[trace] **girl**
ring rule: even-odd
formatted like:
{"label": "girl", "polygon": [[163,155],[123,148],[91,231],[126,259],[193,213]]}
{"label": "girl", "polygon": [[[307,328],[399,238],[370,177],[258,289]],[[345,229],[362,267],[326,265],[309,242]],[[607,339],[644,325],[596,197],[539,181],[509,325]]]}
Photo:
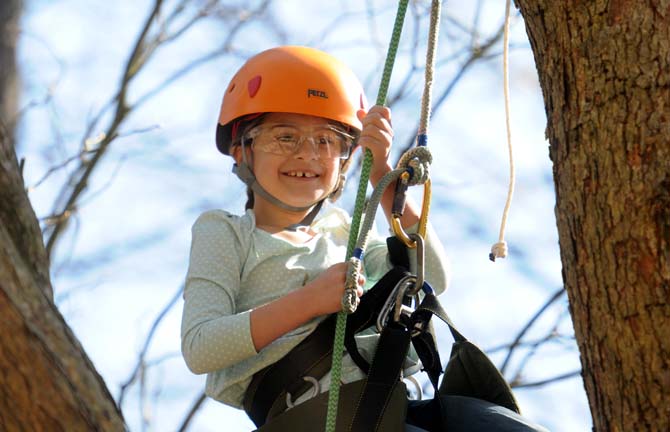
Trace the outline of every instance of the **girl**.
{"label": "girl", "polygon": [[[237,216],[222,210],[204,212],[194,224],[190,261],[184,292],[185,301],[182,324],[182,350],[187,366],[196,374],[207,374],[206,394],[221,402],[241,409],[248,386],[255,374],[278,361],[309,335],[326,316],[341,311],[346,274],[345,256],[350,220],[342,209],[329,207],[316,217],[326,200],[334,201],[342,190],[351,155],[358,146],[371,150],[374,160],[369,176],[373,186],[391,169],[388,160],[393,134],[390,110],[376,105],[367,111],[362,87],[351,71],[336,59],[320,51],[303,47],[279,47],[263,52],[248,60],[232,79],[224,95],[217,130],[217,148],[235,159],[234,171],[247,186],[249,198],[244,215]],[[363,259],[365,277],[359,280],[358,297],[390,269],[386,245],[381,239],[371,239]],[[429,227],[426,242],[425,275],[439,294],[446,286],[446,260],[437,236]],[[363,379],[365,375],[347,354],[342,361],[342,381],[346,383]],[[401,223],[408,233],[415,232],[419,219],[417,207],[408,201]],[[378,334],[356,335],[360,352],[371,362]],[[389,189],[380,203],[390,219],[393,191]],[[415,373],[420,367],[410,355],[405,364],[405,377]],[[326,392],[330,380],[328,372],[314,387]],[[313,396],[315,392],[306,392],[290,402],[297,404]]]}

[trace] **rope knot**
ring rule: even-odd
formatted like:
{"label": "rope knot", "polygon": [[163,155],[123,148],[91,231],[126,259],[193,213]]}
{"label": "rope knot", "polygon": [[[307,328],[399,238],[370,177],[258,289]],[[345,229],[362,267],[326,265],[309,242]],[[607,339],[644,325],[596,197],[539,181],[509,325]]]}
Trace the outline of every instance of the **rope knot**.
{"label": "rope knot", "polygon": [[362,270],[362,261],[358,258],[353,256],[348,260],[347,274],[344,293],[341,302],[343,311],[348,314],[355,312],[359,303],[359,299],[357,293],[358,283]]}
{"label": "rope knot", "polygon": [[401,169],[407,169],[410,174],[408,185],[411,186],[425,183],[429,178],[429,169],[432,162],[432,156],[429,149],[426,147],[413,147],[403,154],[398,163],[397,167]]}
{"label": "rope knot", "polygon": [[496,258],[505,258],[507,257],[508,249],[506,241],[502,241],[494,244],[491,249],[491,253],[489,255],[489,259],[494,262]]}

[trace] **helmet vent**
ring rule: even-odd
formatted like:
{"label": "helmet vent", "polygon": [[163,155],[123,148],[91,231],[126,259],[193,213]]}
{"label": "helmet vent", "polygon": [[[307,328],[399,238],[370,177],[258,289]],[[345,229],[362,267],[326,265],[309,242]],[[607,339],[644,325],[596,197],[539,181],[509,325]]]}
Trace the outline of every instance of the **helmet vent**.
{"label": "helmet vent", "polygon": [[256,95],[259,89],[261,84],[261,80],[262,80],[260,75],[257,75],[248,81],[248,89],[249,97],[252,98]]}

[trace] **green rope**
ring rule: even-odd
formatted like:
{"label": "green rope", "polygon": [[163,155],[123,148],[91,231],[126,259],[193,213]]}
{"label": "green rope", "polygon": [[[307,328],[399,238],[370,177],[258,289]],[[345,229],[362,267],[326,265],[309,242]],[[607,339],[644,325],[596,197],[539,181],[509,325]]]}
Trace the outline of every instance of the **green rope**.
{"label": "green rope", "polygon": [[[329,390],[328,407],[326,422],[326,432],[335,432],[341,378],[342,358],[344,347],[344,337],[346,326],[347,314],[341,310],[337,317],[331,371],[331,381]],[[389,46],[376,103],[378,105],[385,105],[393,67],[402,30],[404,20],[409,0],[400,0]],[[362,167],[352,220],[346,257],[347,261],[352,255],[357,241],[361,218],[364,208],[368,182],[373,159],[371,151],[366,149]]]}

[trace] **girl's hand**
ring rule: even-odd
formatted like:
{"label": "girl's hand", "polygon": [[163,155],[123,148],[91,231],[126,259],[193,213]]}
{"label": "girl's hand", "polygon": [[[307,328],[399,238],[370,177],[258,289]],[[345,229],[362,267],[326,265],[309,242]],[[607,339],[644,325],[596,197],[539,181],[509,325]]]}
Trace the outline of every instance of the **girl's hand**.
{"label": "girl's hand", "polygon": [[[347,262],[334,264],[322,273],[315,279],[303,286],[304,293],[306,296],[306,307],[314,308],[314,316],[320,316],[338,312],[342,310],[342,299],[345,287],[347,268]],[[358,282],[357,295],[360,299],[363,293],[362,287],[366,279],[361,275]]]}
{"label": "girl's hand", "polygon": [[362,123],[362,129],[359,141],[361,147],[370,149],[373,156],[373,164],[371,168],[370,177],[374,184],[384,175],[392,169],[388,162],[393,136],[393,131],[391,123],[391,112],[389,108],[376,105],[371,108],[367,113],[363,110],[358,110],[357,115]]}

